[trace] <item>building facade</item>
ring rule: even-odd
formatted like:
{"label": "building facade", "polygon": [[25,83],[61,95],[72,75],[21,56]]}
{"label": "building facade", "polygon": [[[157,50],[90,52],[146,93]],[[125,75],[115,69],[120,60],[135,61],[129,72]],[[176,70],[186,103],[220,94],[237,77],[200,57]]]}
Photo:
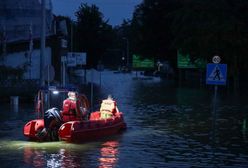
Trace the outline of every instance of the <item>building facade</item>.
{"label": "building facade", "polygon": [[[0,47],[0,65],[16,68],[21,68],[25,70],[23,75],[23,79],[39,79],[40,77],[40,67],[40,42],[42,23],[42,7],[41,0],[1,0],[0,3]],[[61,44],[64,39],[61,34],[59,35],[56,34],[56,16],[53,15],[52,10],[52,5],[51,0],[46,0],[46,18],[45,16],[46,24],[46,45],[44,53],[43,64],[45,68],[48,65],[53,65],[57,73],[56,77],[58,81],[60,78],[60,57],[66,53],[67,46]]]}

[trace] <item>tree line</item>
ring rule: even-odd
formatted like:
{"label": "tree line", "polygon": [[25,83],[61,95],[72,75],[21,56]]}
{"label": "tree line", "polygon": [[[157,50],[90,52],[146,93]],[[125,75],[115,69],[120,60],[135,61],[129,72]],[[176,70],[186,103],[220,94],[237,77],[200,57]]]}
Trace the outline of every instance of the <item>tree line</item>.
{"label": "tree line", "polygon": [[89,60],[88,61],[89,65],[95,66],[100,62],[116,65],[120,63],[122,57],[127,55],[125,48],[126,44],[124,38],[129,40],[130,57],[134,53],[140,55],[145,58],[151,57],[156,59],[167,60],[176,69],[176,64],[177,50],[180,49],[184,54],[189,54],[192,60],[201,58],[210,63],[213,55],[219,55],[222,59],[222,63],[228,64],[228,77],[235,85],[239,86],[239,81],[248,77],[246,73],[248,66],[247,53],[248,55],[248,1],[244,0],[206,0],[202,1],[196,0],[143,0],[143,2],[136,6],[132,19],[123,21],[121,25],[114,27],[108,24],[108,20],[104,20],[104,16],[96,5],[92,5],[82,4],[76,12],[77,21],[75,22],[74,41],[74,50],[87,52]]}

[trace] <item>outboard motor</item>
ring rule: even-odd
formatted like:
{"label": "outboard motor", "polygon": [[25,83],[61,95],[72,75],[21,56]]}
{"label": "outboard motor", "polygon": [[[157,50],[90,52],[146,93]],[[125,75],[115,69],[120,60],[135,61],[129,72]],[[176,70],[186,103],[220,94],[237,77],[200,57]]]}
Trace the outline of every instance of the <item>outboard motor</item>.
{"label": "outboard motor", "polygon": [[[60,111],[56,108],[50,108],[52,109],[48,109],[45,113],[44,116],[45,128],[49,128],[54,126],[54,124],[60,124],[61,126],[62,120],[62,119]],[[55,121],[56,121],[56,123],[52,123]]]}
{"label": "outboard motor", "polygon": [[54,141],[58,140],[58,130],[60,127],[62,123],[62,118],[60,112],[57,108],[50,108],[52,109],[48,109],[44,114],[44,125],[45,127],[36,135],[40,137],[40,139],[46,139],[50,141]]}

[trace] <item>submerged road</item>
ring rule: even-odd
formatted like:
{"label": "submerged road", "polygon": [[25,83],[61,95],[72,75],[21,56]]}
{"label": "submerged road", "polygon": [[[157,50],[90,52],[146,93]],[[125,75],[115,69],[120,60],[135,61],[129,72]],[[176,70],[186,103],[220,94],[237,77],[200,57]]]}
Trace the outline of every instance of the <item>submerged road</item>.
{"label": "submerged road", "polygon": [[100,100],[106,98],[110,93],[117,101],[119,110],[123,112],[127,123],[128,128],[124,133],[96,141],[79,144],[71,144],[63,142],[48,142],[44,143],[30,142],[22,135],[22,129],[24,124],[28,121],[35,118],[34,108],[34,104],[20,105],[19,110],[12,109],[9,104],[0,104],[1,110],[0,125],[0,158],[1,168],[6,167],[21,167],[25,168],[36,167],[84,167],[82,168],[103,167],[138,168],[163,167],[247,167],[248,163],[248,141],[247,137],[248,129],[248,107],[247,103],[248,97],[234,97],[231,95],[220,93],[217,97],[217,105],[216,116],[212,112],[213,89],[186,87],[176,87],[173,82],[162,80],[158,78],[144,78],[139,75],[137,79],[135,73],[130,74],[114,73],[112,71],[94,72],[94,82],[98,88],[94,98],[94,108],[97,109],[100,105]]}

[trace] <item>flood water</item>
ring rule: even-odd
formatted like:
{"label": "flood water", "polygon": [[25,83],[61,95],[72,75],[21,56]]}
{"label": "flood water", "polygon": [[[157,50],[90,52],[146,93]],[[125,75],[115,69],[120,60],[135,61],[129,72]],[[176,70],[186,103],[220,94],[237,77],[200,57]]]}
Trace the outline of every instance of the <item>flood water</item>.
{"label": "flood water", "polygon": [[99,87],[97,95],[99,96],[94,99],[95,108],[99,107],[100,100],[110,94],[117,100],[119,110],[123,112],[128,129],[121,134],[91,142],[79,144],[71,144],[63,142],[48,142],[44,143],[30,142],[23,136],[22,129],[25,123],[30,120],[35,118],[34,108],[33,104],[24,105],[20,104],[18,110],[11,108],[9,104],[1,104],[0,133],[0,167],[21,167],[25,168],[36,167],[74,167],[93,168],[97,167],[102,168],[109,167],[123,168],[178,167],[248,167],[248,103],[247,105],[248,96],[243,96],[235,97],[222,91],[220,86],[217,98],[216,113],[213,113],[213,89],[210,87],[176,87],[171,81],[161,80],[158,78],[141,78],[140,74],[137,79],[135,73],[130,74],[114,73],[112,71],[94,72],[94,81]]}

